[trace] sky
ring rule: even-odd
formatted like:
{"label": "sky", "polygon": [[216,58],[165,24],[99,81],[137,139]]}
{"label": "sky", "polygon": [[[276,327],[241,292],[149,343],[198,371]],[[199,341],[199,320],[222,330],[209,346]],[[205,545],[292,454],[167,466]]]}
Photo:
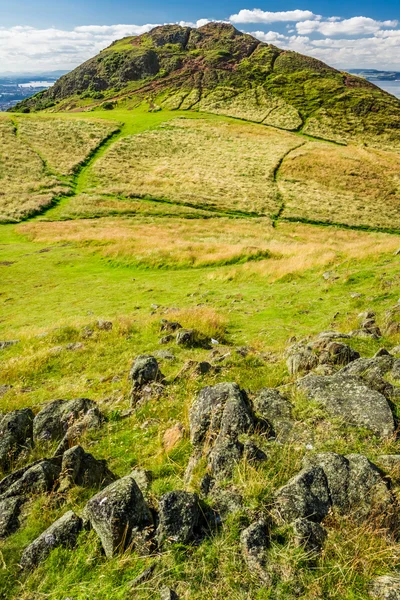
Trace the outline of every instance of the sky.
{"label": "sky", "polygon": [[175,23],[197,27],[213,20],[231,22],[237,29],[250,33],[262,41],[273,44],[281,48],[294,50],[320,59],[334,67],[345,69],[358,68],[370,68],[400,71],[400,0],[365,0],[336,0],[332,2],[325,0],[308,0],[283,2],[250,0],[250,5],[244,1],[208,0],[193,2],[189,0],[148,0],[140,2],[132,0],[17,0],[0,0],[0,72],[38,72],[74,68],[103,49],[116,39],[129,35],[139,35],[157,25]]}

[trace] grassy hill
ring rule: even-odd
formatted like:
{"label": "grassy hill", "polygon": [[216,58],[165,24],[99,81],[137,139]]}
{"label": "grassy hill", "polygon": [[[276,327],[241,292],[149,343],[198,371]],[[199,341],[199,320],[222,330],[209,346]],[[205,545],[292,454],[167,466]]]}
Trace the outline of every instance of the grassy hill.
{"label": "grassy hill", "polygon": [[366,80],[347,73],[342,73],[315,59],[260,42],[251,36],[240,32],[230,25],[222,23],[210,23],[197,29],[172,25],[159,27],[146,34],[117,41],[98,55],[63,77],[52,88],[17,105],[16,110],[74,110],[91,108],[102,105],[112,108],[114,102],[135,106],[146,99],[154,110],[192,110],[227,115],[293,131],[302,131],[310,135],[343,143],[350,140],[387,148],[398,147],[399,113],[400,101]]}
{"label": "grassy hill", "polygon": [[[399,522],[400,484],[399,469],[400,369],[399,251],[400,245],[399,102],[372,85],[336,71],[319,62],[263,44],[227,25],[211,24],[200,29],[163,27],[143,36],[121,40],[57,83],[53,88],[0,118],[0,597],[6,600],[88,600],[174,598],[173,589],[181,600],[297,600],[366,600],[375,579],[389,574],[399,586]],[[94,476],[101,460],[117,479],[138,470],[145,501],[158,532],[166,494],[178,491],[198,494],[197,519],[191,537],[159,541],[149,525],[150,547],[130,548],[107,557],[96,528],[90,529],[86,505],[102,485]],[[299,519],[323,540],[317,550],[295,522],[288,522],[277,508],[277,493],[323,452],[360,465],[349,481],[339,469],[330,483],[329,511],[322,521]],[[25,437],[5,455],[3,449],[14,432],[9,413],[25,410],[36,416],[58,399],[83,399],[94,401],[103,418],[92,429],[87,415],[68,413],[61,434],[74,430],[66,445],[79,444],[92,455],[89,480],[78,477],[82,464],[59,463],[61,418],[48,419],[44,436]],[[237,382],[243,403],[231,406],[231,420],[254,414],[255,426],[232,439],[229,426],[222,441],[227,452],[215,458],[217,432],[210,427],[200,454],[193,431],[193,408],[206,387]],[[323,397],[309,398],[300,380],[308,372],[321,383],[337,382],[345,362],[357,367],[357,407],[343,416],[343,389],[333,412]],[[54,532],[38,537],[71,509],[86,524],[72,544],[54,545]],[[144,354],[155,357],[164,378],[136,390],[129,375],[134,360]],[[24,569],[27,548],[40,537],[48,546],[34,570]],[[369,410],[377,423],[379,402],[390,416],[388,433],[383,435],[364,420]],[[262,418],[259,397],[263,388],[282,399],[281,409],[270,405]],[[250,548],[244,545],[244,532],[259,523],[269,531]],[[352,510],[341,510],[332,502],[333,490],[353,495]],[[170,522],[188,525],[179,507]],[[190,330],[190,344],[178,343],[178,335]],[[321,493],[317,483],[310,488],[306,490],[313,499]],[[47,476],[38,479],[45,458]],[[224,473],[215,484],[216,466]],[[212,421],[220,416],[218,401]]]}

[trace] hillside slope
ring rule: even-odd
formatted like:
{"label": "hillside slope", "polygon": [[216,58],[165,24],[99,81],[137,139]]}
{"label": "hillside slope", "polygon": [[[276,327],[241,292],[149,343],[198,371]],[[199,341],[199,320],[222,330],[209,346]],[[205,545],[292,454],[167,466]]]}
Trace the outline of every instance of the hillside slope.
{"label": "hillside slope", "polygon": [[60,78],[53,87],[17,105],[15,111],[91,109],[108,101],[137,104],[143,101],[149,102],[151,110],[167,109],[196,110],[231,116],[294,131],[300,130],[309,135],[342,143],[353,140],[375,146],[400,148],[400,101],[364,79],[338,71],[315,59],[260,42],[250,35],[239,32],[233,26],[222,23],[210,23],[197,29],[172,25],[158,27],[143,35],[121,39],[70,73]]}

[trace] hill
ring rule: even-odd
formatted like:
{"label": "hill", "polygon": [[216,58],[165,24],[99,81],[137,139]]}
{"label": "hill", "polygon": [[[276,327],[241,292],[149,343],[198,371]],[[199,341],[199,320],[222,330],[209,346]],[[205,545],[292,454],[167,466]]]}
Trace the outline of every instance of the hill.
{"label": "hill", "polygon": [[15,111],[42,110],[75,110],[93,108],[102,104],[112,109],[113,102],[135,105],[147,100],[152,110],[167,109],[195,110],[231,116],[343,143],[350,140],[383,147],[399,147],[400,101],[363,79],[347,73],[342,73],[315,59],[260,42],[250,35],[239,32],[231,25],[220,23],[210,23],[197,29],[172,25],[158,27],[143,35],[120,40],[70,73],[65,75],[51,88],[17,105]]}

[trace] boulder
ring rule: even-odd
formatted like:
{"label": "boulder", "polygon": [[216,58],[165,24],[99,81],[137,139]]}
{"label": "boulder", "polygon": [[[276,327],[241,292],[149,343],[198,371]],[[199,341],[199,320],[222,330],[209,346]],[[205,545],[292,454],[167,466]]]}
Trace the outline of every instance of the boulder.
{"label": "boulder", "polygon": [[264,584],[271,584],[271,579],[266,569],[267,563],[267,552],[269,545],[270,538],[269,525],[265,520],[259,520],[242,531],[240,538],[242,553],[250,572],[259,577]]}
{"label": "boulder", "polygon": [[392,576],[386,575],[384,576],[380,576],[371,582],[369,589],[369,595],[373,598],[377,600],[400,600],[400,576],[398,575]]}
{"label": "boulder", "polygon": [[21,452],[24,449],[30,448],[32,444],[32,436],[34,415],[30,409],[20,409],[0,416],[0,468],[5,470],[9,468],[12,462]]}
{"label": "boulder", "polygon": [[113,329],[113,323],[110,321],[102,320],[98,320],[96,324],[96,325],[99,330],[110,331]]}
{"label": "boulder", "polygon": [[286,485],[279,489],[276,495],[276,506],[281,517],[287,522],[292,522],[299,518],[308,519],[317,523],[321,522],[328,513],[331,503],[327,479],[323,469],[319,466],[313,466],[304,469],[290,480]]}
{"label": "boulder", "polygon": [[[217,514],[217,521],[224,521],[229,515],[244,511],[244,507],[243,496],[234,488],[221,487],[218,485],[213,485],[212,489],[205,489],[206,495],[209,495],[213,508]],[[204,479],[202,483],[206,483]]]}
{"label": "boulder", "polygon": [[149,491],[153,480],[153,475],[151,471],[137,468],[130,472],[130,476],[133,477],[144,497]]}
{"label": "boulder", "polygon": [[32,570],[48,557],[51,551],[58,547],[64,547],[73,548],[76,544],[78,536],[82,528],[82,520],[70,510],[54,523],[26,548],[23,553],[20,561],[21,567],[25,570]]}
{"label": "boulder", "polygon": [[293,406],[278,390],[271,388],[263,388],[258,394],[253,403],[256,414],[269,424],[270,428],[270,433],[280,441],[286,441],[293,426],[292,410]]}
{"label": "boulder", "polygon": [[340,417],[348,423],[359,427],[363,427],[382,437],[388,437],[394,433],[395,427],[393,415],[386,399],[382,394],[369,388],[361,378],[341,374],[331,376],[307,376],[298,382],[298,387],[309,397],[322,404],[332,417]]}
{"label": "boulder", "polygon": [[326,345],[326,346],[319,356],[319,363],[322,364],[345,365],[355,360],[360,358],[360,354],[349,346],[341,342],[332,341]]}
{"label": "boulder", "polygon": [[293,526],[295,537],[299,545],[302,545],[307,552],[314,554],[320,554],[327,536],[326,530],[318,523],[313,522],[307,519],[300,518],[294,521]]}
{"label": "boulder", "polygon": [[193,346],[195,343],[195,334],[194,330],[188,329],[182,329],[178,331],[176,338],[176,344],[181,345],[189,347]]}
{"label": "boulder", "polygon": [[286,362],[289,374],[293,376],[301,372],[308,372],[317,367],[318,363],[318,358],[310,346],[303,346],[299,344],[289,350],[289,355]]}
{"label": "boulder", "polygon": [[342,455],[331,452],[327,452],[304,457],[303,464],[304,468],[308,468],[317,466],[323,469],[327,480],[331,502],[335,506],[344,513],[348,508],[348,489],[350,468],[349,461]]}
{"label": "boulder", "polygon": [[202,523],[202,514],[197,494],[184,491],[173,491],[165,493],[161,498],[159,504],[159,521],[156,533],[159,546],[162,547],[169,543],[178,543],[187,544],[194,541],[197,536],[199,535]]}
{"label": "boulder", "polygon": [[29,494],[38,494],[50,491],[55,487],[60,473],[60,466],[54,461],[45,459],[35,463],[28,468],[17,471],[22,475],[17,479],[9,478],[10,484],[2,494],[1,498],[5,498],[21,496],[23,497]]}
{"label": "boulder", "polygon": [[24,499],[20,497],[11,497],[9,498],[0,499],[0,539],[3,539],[15,532],[19,527],[19,520],[20,510],[23,503]]}
{"label": "boulder", "polygon": [[104,488],[118,478],[107,468],[107,460],[96,460],[90,453],[86,453],[81,446],[74,446],[65,452],[62,459],[60,482],[59,491],[64,491],[74,485],[92,488]]}
{"label": "boulder", "polygon": [[82,398],[73,400],[57,400],[48,404],[36,415],[33,425],[33,433],[35,441],[42,441],[61,440],[67,434],[68,430],[84,419],[86,428],[95,428],[101,426],[103,420],[102,415],[96,403],[88,399]]}
{"label": "boulder", "polygon": [[233,471],[236,465],[243,456],[244,446],[237,440],[223,438],[217,441],[208,456],[208,465],[213,476],[217,479],[222,479],[232,477]]}
{"label": "boulder", "polygon": [[140,355],[135,360],[130,371],[129,377],[132,381],[135,388],[140,388],[149,383],[159,381],[163,378],[159,368],[158,362],[154,356],[146,355]]}
{"label": "boulder", "polygon": [[182,329],[182,327],[179,322],[175,322],[166,320],[167,319],[162,319],[160,323],[160,331],[163,332],[175,332],[181,329]]}
{"label": "boulder", "polygon": [[129,475],[114,482],[90,499],[85,508],[85,515],[89,520],[92,527],[100,538],[106,556],[110,558],[116,554],[125,550],[132,545],[142,552],[146,552],[148,540],[148,529],[152,527],[153,521],[149,510],[146,504],[142,493],[133,477]]}

